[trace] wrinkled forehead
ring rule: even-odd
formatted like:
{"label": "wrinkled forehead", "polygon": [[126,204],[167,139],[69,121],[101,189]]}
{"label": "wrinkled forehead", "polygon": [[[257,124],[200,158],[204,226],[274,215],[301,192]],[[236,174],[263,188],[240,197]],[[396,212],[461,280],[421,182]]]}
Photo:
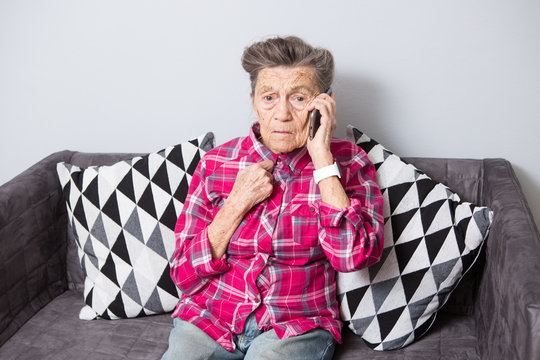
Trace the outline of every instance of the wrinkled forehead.
{"label": "wrinkled forehead", "polygon": [[302,90],[311,94],[316,94],[319,92],[316,80],[315,71],[312,67],[291,67],[280,66],[276,67],[263,68],[259,71],[255,91],[256,93],[271,92],[290,92],[298,90]]}

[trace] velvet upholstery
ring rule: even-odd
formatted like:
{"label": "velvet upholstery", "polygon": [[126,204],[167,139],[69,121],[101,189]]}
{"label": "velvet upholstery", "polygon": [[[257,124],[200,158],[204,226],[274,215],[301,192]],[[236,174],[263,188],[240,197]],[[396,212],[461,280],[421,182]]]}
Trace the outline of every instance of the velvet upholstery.
{"label": "velvet upholstery", "polygon": [[[83,303],[80,269],[76,252],[72,251],[69,226],[55,168],[57,162],[66,161],[83,167],[100,164],[111,164],[121,159],[128,159],[136,154],[92,154],[64,151],[47,157],[0,188],[0,359],[158,359],[165,350],[172,321],[168,314],[125,320],[78,320],[77,313]],[[540,242],[538,232],[510,163],[501,159],[476,160],[412,158],[408,160],[431,177],[446,184],[460,194],[462,199],[491,207],[495,213],[492,229],[485,245],[483,259],[460,285],[428,334],[404,349],[388,352],[375,352],[363,344],[362,340],[347,329],[343,330],[344,343],[338,346],[333,359],[540,359],[540,258]]]}
{"label": "velvet upholstery", "polygon": [[5,342],[27,321],[44,306],[63,292],[67,288],[66,271],[66,230],[67,219],[65,206],[61,206],[62,200],[58,180],[54,172],[57,162],[69,159],[72,153],[65,151],[50,156],[36,164],[26,171],[0,187],[0,345]]}

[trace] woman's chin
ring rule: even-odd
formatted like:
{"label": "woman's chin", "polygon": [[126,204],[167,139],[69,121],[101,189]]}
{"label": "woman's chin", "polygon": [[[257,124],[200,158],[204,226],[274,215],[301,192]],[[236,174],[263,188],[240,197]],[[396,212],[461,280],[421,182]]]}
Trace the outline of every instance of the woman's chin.
{"label": "woman's chin", "polygon": [[270,144],[274,146],[267,147],[274,153],[279,154],[283,154],[288,153],[302,146],[303,145],[297,145],[296,143],[292,143],[288,142],[289,143],[278,143]]}

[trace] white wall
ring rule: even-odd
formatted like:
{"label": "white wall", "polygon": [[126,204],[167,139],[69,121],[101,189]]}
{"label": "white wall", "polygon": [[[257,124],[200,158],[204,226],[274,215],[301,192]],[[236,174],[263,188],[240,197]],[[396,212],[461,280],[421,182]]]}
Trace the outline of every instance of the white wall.
{"label": "white wall", "polygon": [[0,184],[5,182],[50,153],[65,149],[102,152],[150,152],[180,142],[209,130],[215,131],[218,143],[245,134],[255,117],[250,107],[248,78],[240,66],[240,56],[245,46],[268,35],[296,34],[315,45],[327,47],[334,52],[337,69],[335,88],[338,104],[339,136],[344,136],[345,125],[351,122],[401,156],[464,157],[470,158],[505,157],[513,163],[538,223],[540,216],[540,147],[536,141],[540,128],[540,2],[533,0],[430,1],[273,1],[269,2],[241,1],[56,1],[0,0]]}

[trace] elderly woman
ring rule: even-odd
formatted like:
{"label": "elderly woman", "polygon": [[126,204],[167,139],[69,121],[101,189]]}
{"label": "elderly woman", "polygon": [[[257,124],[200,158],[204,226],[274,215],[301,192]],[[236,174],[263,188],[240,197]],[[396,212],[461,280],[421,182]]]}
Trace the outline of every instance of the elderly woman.
{"label": "elderly woman", "polygon": [[[382,196],[375,182],[375,170],[363,151],[352,143],[332,137],[336,126],[336,105],[333,95],[326,93],[333,80],[333,59],[329,50],[312,47],[297,37],[278,37],[253,44],[244,51],[241,63],[250,76],[252,104],[258,119],[246,137],[237,138],[213,149],[202,158],[193,177],[187,198],[176,227],[177,247],[172,263],[171,276],[183,295],[173,314],[174,322],[165,359],[331,359],[336,341],[341,342],[341,327],[336,294],[335,271],[348,272],[372,265],[379,260],[383,246]],[[320,127],[313,138],[309,137],[309,113],[316,109],[320,112]]]}

